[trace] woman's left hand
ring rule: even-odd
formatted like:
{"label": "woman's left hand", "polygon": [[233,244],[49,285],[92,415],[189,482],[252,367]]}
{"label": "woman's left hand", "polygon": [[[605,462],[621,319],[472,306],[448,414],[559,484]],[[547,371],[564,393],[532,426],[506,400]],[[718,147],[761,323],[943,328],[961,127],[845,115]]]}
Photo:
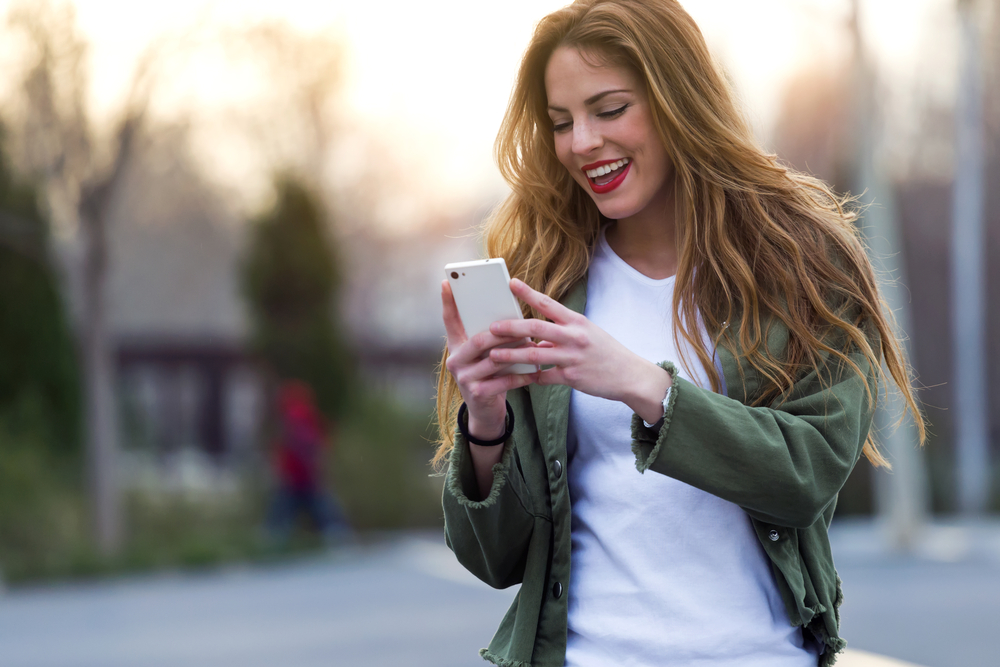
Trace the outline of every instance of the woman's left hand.
{"label": "woman's left hand", "polygon": [[516,348],[493,348],[489,356],[498,363],[524,363],[541,366],[552,366],[540,372],[536,381],[539,385],[562,384],[591,395],[624,402],[648,421],[656,421],[662,414],[662,397],[672,382],[669,374],[652,362],[636,355],[583,315],[570,310],[553,299],[534,290],[520,280],[512,279],[510,285],[513,294],[550,320],[533,319],[500,321],[492,324],[490,330],[493,334],[508,337],[530,337],[540,342],[537,346]]}

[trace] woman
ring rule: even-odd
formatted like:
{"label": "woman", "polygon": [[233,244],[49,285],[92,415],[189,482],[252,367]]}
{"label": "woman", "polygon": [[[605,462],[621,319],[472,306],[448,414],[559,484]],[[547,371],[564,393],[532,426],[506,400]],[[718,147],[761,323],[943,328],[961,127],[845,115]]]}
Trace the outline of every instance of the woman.
{"label": "woman", "polygon": [[[449,462],[444,504],[447,541],[465,567],[492,586],[522,585],[483,658],[504,666],[668,665],[771,666],[830,665],[845,643],[838,634],[841,592],[826,536],[838,493],[862,453],[875,465],[886,464],[868,434],[884,364],[916,414],[907,369],[853,223],[855,216],[820,182],[789,170],[755,143],[690,16],[673,0],[581,0],[541,20],[529,44],[496,146],[500,167],[513,192],[485,229],[487,253],[505,258],[513,277],[511,288],[533,319],[495,323],[488,332],[467,338],[446,282],[441,286],[448,345],[439,382],[438,413],[442,440],[435,460]],[[544,370],[524,376],[500,373],[509,363],[539,364]],[[497,346],[528,337],[534,342],[519,348]]]}

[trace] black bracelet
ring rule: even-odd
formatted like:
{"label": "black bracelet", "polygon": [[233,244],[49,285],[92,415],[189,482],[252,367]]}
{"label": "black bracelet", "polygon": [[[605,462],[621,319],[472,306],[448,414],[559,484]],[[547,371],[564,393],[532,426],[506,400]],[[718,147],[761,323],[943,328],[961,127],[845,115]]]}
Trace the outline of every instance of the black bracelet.
{"label": "black bracelet", "polygon": [[506,401],[506,408],[507,414],[505,424],[505,431],[503,435],[496,439],[487,441],[476,438],[469,433],[467,423],[467,405],[463,402],[459,410],[458,417],[458,427],[460,432],[470,443],[482,446],[495,446],[503,444],[512,434],[514,427],[514,414],[510,403]]}

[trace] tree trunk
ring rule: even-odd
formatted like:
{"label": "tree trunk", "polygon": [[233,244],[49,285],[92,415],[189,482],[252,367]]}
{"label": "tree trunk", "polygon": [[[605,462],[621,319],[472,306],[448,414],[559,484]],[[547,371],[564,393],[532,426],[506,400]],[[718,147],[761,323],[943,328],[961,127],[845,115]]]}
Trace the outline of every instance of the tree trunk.
{"label": "tree trunk", "polygon": [[118,429],[115,390],[115,366],[109,333],[106,291],[108,260],[105,206],[106,188],[99,188],[84,195],[81,205],[81,232],[84,236],[83,277],[83,362],[85,373],[86,415],[86,440],[92,510],[96,540],[101,553],[106,556],[114,555],[120,548],[122,539],[122,524],[118,482]]}

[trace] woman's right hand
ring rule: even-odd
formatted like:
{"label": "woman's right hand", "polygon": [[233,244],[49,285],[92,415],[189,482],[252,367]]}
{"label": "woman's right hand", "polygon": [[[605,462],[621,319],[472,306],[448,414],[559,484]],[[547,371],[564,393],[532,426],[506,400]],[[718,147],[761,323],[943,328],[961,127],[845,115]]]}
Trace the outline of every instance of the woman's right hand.
{"label": "woman's right hand", "polygon": [[[468,338],[460,318],[449,283],[446,279],[442,284],[443,319],[446,331],[449,355],[445,365],[456,381],[467,408],[468,422],[468,432],[479,439],[490,440],[500,437],[505,432],[506,408],[506,394],[508,390],[524,386],[536,380],[538,373],[495,375],[511,364],[495,361],[490,358],[490,350],[502,344],[523,341],[522,337],[502,337],[486,331]],[[474,454],[476,449],[491,450],[503,450],[499,447],[483,447],[473,446]]]}

